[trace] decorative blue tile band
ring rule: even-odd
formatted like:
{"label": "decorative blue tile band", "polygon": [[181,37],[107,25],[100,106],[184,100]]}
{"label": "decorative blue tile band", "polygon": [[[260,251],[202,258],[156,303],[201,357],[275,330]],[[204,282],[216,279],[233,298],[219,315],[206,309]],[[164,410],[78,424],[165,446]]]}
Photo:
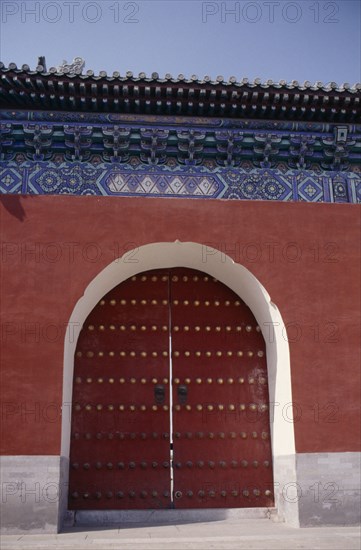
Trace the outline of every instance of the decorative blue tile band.
{"label": "decorative blue tile band", "polygon": [[137,157],[131,158],[127,164],[112,164],[102,162],[100,157],[93,157],[91,161],[66,162],[62,154],[50,161],[31,161],[20,155],[16,160],[0,162],[0,192],[10,194],[34,194],[41,195],[54,194],[121,196],[150,196],[165,197],[214,198],[256,200],[361,203],[361,172],[340,172],[292,169],[281,163],[271,168],[255,168],[251,162],[243,162],[238,168],[226,168],[217,166],[211,159],[200,166],[180,166],[172,159],[162,166],[148,166],[141,163]]}

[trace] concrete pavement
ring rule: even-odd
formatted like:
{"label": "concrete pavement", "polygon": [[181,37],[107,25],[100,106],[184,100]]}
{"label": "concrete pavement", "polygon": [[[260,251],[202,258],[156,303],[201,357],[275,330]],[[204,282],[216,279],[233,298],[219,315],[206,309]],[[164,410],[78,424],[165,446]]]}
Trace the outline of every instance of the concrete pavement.
{"label": "concrete pavement", "polygon": [[251,550],[294,550],[298,549],[315,550],[359,550],[361,545],[360,527],[324,527],[297,529],[265,519],[228,519],[226,520],[196,523],[181,523],[170,525],[129,524],[121,526],[89,528],[88,526],[67,528],[62,534],[46,535],[2,535],[1,540],[1,550],[109,550],[115,549],[122,550]]}

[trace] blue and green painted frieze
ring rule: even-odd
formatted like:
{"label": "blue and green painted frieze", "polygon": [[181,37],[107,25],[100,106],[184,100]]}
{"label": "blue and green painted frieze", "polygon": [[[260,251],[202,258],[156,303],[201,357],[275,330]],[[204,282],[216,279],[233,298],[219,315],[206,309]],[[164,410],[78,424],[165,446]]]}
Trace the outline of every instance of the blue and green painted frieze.
{"label": "blue and green painted frieze", "polygon": [[94,195],[117,196],[148,196],[320,202],[361,203],[361,126],[353,125],[342,126],[322,123],[301,123],[282,121],[256,121],[200,118],[196,117],[170,117],[52,112],[7,111],[1,113],[0,193]]}

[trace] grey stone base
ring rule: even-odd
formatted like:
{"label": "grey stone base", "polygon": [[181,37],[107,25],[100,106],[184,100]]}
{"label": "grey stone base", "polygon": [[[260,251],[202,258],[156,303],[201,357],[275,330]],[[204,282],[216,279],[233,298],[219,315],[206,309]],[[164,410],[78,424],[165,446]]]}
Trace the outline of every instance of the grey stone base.
{"label": "grey stone base", "polygon": [[54,533],[58,532],[59,516],[59,494],[66,492],[61,489],[59,482],[61,460],[59,456],[1,456],[0,461],[0,476],[1,484],[0,507],[0,522],[1,532],[9,534],[34,533]]}
{"label": "grey stone base", "polygon": [[359,524],[361,519],[361,496],[360,463],[361,453],[355,452],[344,453],[317,453],[297,454],[296,460],[297,466],[297,477],[299,501],[299,519],[301,527],[333,525],[352,525]]}
{"label": "grey stone base", "polygon": [[[299,503],[295,489],[297,486],[296,460],[295,455],[284,455],[273,458],[274,485],[275,505],[277,510],[277,514],[279,521],[283,521],[289,525],[295,527],[299,527]],[[293,496],[296,494],[296,498]]]}
{"label": "grey stone base", "polygon": [[0,458],[1,487],[0,504],[1,532],[8,534],[39,533],[57,533],[63,525],[96,525],[134,523],[167,523],[223,520],[229,518],[244,520],[267,518],[283,521],[292,526],[356,525],[360,523],[360,453],[308,453],[274,458],[275,499],[276,509],[219,509],[191,510],[80,512],[73,513],[66,510],[67,492],[68,460],[57,456],[4,456]]}

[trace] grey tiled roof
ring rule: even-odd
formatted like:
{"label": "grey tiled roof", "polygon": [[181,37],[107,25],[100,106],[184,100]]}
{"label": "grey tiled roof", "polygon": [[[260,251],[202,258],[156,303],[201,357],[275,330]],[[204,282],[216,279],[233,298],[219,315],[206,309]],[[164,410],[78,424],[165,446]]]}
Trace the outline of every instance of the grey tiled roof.
{"label": "grey tiled roof", "polygon": [[133,75],[130,71],[122,75],[117,71],[109,75],[103,70],[96,75],[93,71],[82,71],[85,62],[80,58],[75,58],[81,62],[53,67],[48,70],[40,64],[32,71],[27,64],[18,68],[14,62],[7,67],[0,62],[0,103],[2,108],[18,108],[23,109],[161,115],[200,117],[218,117],[238,119],[279,120],[334,123],[357,123],[361,122],[360,111],[361,84],[349,84],[298,82],[250,80],[231,77],[226,81],[221,75],[213,79],[206,75],[202,80],[195,75],[188,78],[182,74],[175,77],[167,73],[163,78],[158,73]]}
{"label": "grey tiled roof", "polygon": [[170,82],[175,84],[179,83],[196,84],[202,85],[206,84],[216,86],[222,85],[253,88],[260,87],[264,89],[271,88],[306,91],[305,90],[330,92],[329,91],[357,93],[361,90],[361,83],[345,83],[339,84],[335,82],[324,83],[320,81],[313,82],[307,81],[301,82],[294,80],[288,82],[285,80],[274,81],[269,79],[265,80],[258,78],[251,80],[247,78],[238,79],[234,76],[231,76],[227,79],[220,75],[213,78],[206,74],[202,79],[195,75],[187,76],[183,74],[175,76],[168,73],[161,77],[156,71],[148,75],[144,71],[136,75],[131,70],[122,75],[118,70],[108,74],[107,72],[102,70],[97,75],[93,70],[88,70],[84,72],[65,68],[52,67],[45,71],[43,66],[39,65],[33,70],[26,63],[19,67],[14,63],[9,63],[8,68],[0,61],[0,70],[4,73],[11,71],[21,74],[48,76],[66,76],[69,78],[79,78],[82,80],[92,80],[96,81],[103,80],[112,81],[116,80],[121,81],[164,83]]}

